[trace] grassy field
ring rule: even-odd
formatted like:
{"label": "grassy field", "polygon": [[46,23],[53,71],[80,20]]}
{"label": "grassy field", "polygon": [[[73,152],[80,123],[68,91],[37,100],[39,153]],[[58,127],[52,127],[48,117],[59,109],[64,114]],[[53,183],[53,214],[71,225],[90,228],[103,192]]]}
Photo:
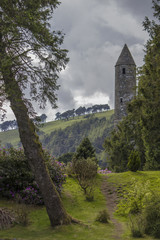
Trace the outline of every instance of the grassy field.
{"label": "grassy field", "polygon": [[[20,240],[67,240],[109,240],[118,239],[114,237],[114,231],[115,231],[113,223],[106,224],[100,223],[95,221],[97,215],[99,211],[106,208],[106,200],[101,191],[101,184],[105,176],[99,175],[97,179],[97,183],[95,193],[95,198],[93,202],[87,202],[84,197],[82,192],[76,182],[72,178],[68,178],[63,191],[62,198],[65,206],[68,212],[74,217],[82,221],[86,225],[77,225],[73,224],[68,226],[60,226],[53,229],[50,226],[48,217],[44,208],[39,207],[35,208],[30,208],[30,224],[26,227],[19,225],[17,225],[7,230],[2,230],[0,233],[0,239],[5,239],[9,240],[13,239]],[[134,178],[138,182],[143,183],[150,180],[150,185],[153,191],[159,191],[160,187],[160,172],[152,171],[150,172],[139,172],[135,173],[129,172],[108,174],[108,182],[117,188],[117,192],[121,187],[121,190],[125,189],[129,189]],[[123,233],[122,240],[131,240],[136,239],[131,237],[130,231],[128,228],[128,219],[124,217],[120,217],[115,214],[115,218],[122,224],[123,228]],[[14,207],[14,204],[9,202],[3,201],[1,199],[0,204],[1,207]],[[145,236],[144,238],[135,238],[138,240],[142,239],[147,240],[153,240],[153,238]]]}
{"label": "grassy field", "polygon": [[[64,187],[64,191],[62,196],[64,204],[68,212],[74,217],[82,221],[86,226],[74,224],[67,226],[62,226],[52,229],[49,224],[49,220],[44,208],[31,209],[30,218],[30,224],[26,227],[20,226],[18,225],[12,228],[0,232],[0,238],[12,239],[21,240],[19,239],[28,240],[62,240],[69,239],[84,240],[88,239],[97,240],[102,240],[106,239],[110,240],[112,239],[113,225],[109,223],[109,225],[97,223],[95,220],[98,212],[106,208],[106,202],[104,197],[101,192],[98,186],[95,193],[95,201],[91,202],[87,202],[84,197],[79,187],[76,182],[72,179],[68,178],[68,179]],[[98,181],[98,185],[100,186],[101,182],[101,178],[99,176]],[[6,202],[1,201],[1,207],[6,205]],[[7,205],[11,207],[10,202]]]}
{"label": "grassy field", "polygon": [[[44,132],[44,134],[48,134],[57,129],[64,129],[69,126],[70,126],[76,122],[84,121],[87,119],[83,116],[79,116],[81,117],[76,117],[67,121],[63,120],[54,121],[45,123],[42,128],[41,126],[39,129],[39,130]],[[15,147],[16,147],[20,140],[19,137],[18,130],[8,130],[10,131],[0,132],[0,142],[3,147],[6,143],[10,143]],[[94,114],[94,118],[95,117],[101,118],[106,117],[106,119],[109,119],[113,113],[113,110],[112,110],[100,113],[98,113]]]}

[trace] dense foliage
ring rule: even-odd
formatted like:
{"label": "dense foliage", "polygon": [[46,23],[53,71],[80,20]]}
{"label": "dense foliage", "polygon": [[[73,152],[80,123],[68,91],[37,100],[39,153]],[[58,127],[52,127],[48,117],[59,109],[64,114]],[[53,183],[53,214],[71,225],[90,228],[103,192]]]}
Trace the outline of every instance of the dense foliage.
{"label": "dense foliage", "polygon": [[130,154],[129,159],[128,157],[128,162],[127,166],[130,171],[137,172],[135,171],[139,170],[140,166],[140,160],[139,153],[135,150],[133,150]]}
{"label": "dense foliage", "polygon": [[84,138],[78,147],[75,154],[74,155],[74,160],[75,158],[78,162],[79,159],[84,159],[91,158],[95,160],[96,163],[96,159],[95,150],[92,145],[88,137],[87,137],[85,138]]}
{"label": "dense foliage", "polygon": [[123,171],[127,170],[127,165],[128,159],[132,151],[136,149],[141,159],[140,168],[148,170],[156,170],[160,169],[160,99],[160,70],[160,47],[159,43],[160,35],[160,5],[159,0],[153,0],[154,17],[156,18],[156,21],[151,21],[146,17],[143,24],[144,28],[149,34],[149,39],[145,47],[145,52],[144,65],[139,69],[138,74],[138,78],[139,82],[137,91],[137,95],[133,101],[128,105],[128,116],[122,120],[122,122],[118,125],[116,130],[111,134],[110,139],[105,140],[105,148],[109,155],[109,161],[111,167],[118,171]]}
{"label": "dense foliage", "polygon": [[72,161],[72,159],[74,155],[74,153],[70,152],[68,153],[62,154],[58,159],[59,162],[62,162],[66,164]]}
{"label": "dense foliage", "polygon": [[[59,129],[52,132],[46,136],[42,139],[43,146],[51,152],[55,157],[59,157],[63,155],[64,154],[71,152],[76,152],[76,149],[84,138],[87,136],[91,139],[91,142],[96,151],[97,156],[98,156],[104,151],[103,144],[105,139],[109,134],[113,128],[113,117],[112,117],[108,120],[107,121],[105,117],[101,118],[93,117],[91,117],[87,119],[80,122],[74,123],[70,126],[69,126],[64,129]],[[101,157],[101,161],[102,160],[106,162],[106,158]],[[102,165],[102,161],[99,163]]]}
{"label": "dense foliage", "polygon": [[[43,200],[37,183],[36,182],[29,166],[26,158],[22,149],[15,149],[11,148],[7,150],[4,149],[0,150],[0,196],[5,197],[11,199],[16,199],[25,203],[30,204],[43,204]],[[64,169],[64,165],[57,161],[46,152],[45,153],[45,160],[52,180],[57,188],[58,192],[60,192],[63,184],[65,180]]]}
{"label": "dense foliage", "polygon": [[89,139],[88,138],[84,138],[78,147],[77,150],[74,155],[72,161],[72,170],[74,174],[75,179],[77,180],[82,190],[83,190],[87,200],[91,201],[94,197],[94,189],[95,179],[97,174],[98,164],[97,166],[97,161],[95,153],[95,150],[92,145]]}
{"label": "dense foliage", "polygon": [[133,179],[132,183],[130,184],[130,188],[127,189],[123,194],[123,198],[122,198],[117,206],[117,210],[116,212],[120,215],[126,216],[128,217],[129,215],[129,223],[131,231],[133,237],[140,237],[144,236],[144,234],[150,235],[156,238],[160,238],[160,197],[159,193],[152,191],[151,183],[149,180],[144,183],[137,181],[137,179]]}
{"label": "dense foliage", "polygon": [[30,0],[26,1],[22,0],[1,0],[0,3],[0,86],[0,110],[2,110],[5,102],[7,100],[16,118],[18,127],[19,134],[24,150],[26,156],[42,194],[49,218],[52,226],[66,224],[70,224],[72,219],[66,211],[47,170],[43,153],[42,146],[36,133],[36,128],[32,120],[36,114],[32,103],[36,102],[40,108],[44,108],[49,101],[52,107],[56,107],[56,103],[57,97],[56,92],[59,88],[57,82],[59,72],[64,69],[69,60],[67,56],[67,50],[60,47],[63,42],[63,35],[61,31],[51,31],[50,20],[56,7],[61,3],[57,0]]}

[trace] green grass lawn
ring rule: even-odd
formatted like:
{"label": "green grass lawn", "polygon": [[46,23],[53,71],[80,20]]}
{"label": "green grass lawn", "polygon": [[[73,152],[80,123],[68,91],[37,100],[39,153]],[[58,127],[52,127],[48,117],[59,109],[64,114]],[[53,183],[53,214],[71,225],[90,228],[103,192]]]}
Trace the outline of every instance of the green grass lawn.
{"label": "green grass lawn", "polygon": [[[37,208],[31,209],[30,218],[30,224],[26,227],[21,226],[17,225],[7,230],[0,231],[0,238],[12,239],[14,238],[17,240],[23,239],[24,240],[60,240],[70,239],[83,240],[89,239],[96,240],[112,240],[113,226],[112,224],[102,224],[95,221],[98,212],[106,208],[106,203],[105,199],[100,190],[101,180],[102,178],[98,177],[98,184],[95,193],[95,200],[92,202],[87,202],[81,190],[77,184],[73,179],[69,178],[64,186],[64,190],[62,196],[64,204],[69,214],[78,219],[82,221],[85,225],[80,225],[74,224],[67,226],[63,226],[57,227],[53,229],[50,227],[49,220],[45,208]],[[7,205],[11,207],[12,204],[1,201],[1,207]]]}
{"label": "green grass lawn", "polygon": [[[74,240],[111,240],[116,239],[113,237],[114,231],[114,227],[112,223],[104,224],[94,221],[99,211],[106,208],[106,200],[100,190],[101,184],[103,180],[103,176],[98,175],[97,182],[95,190],[95,198],[93,202],[87,202],[81,190],[75,181],[71,178],[67,178],[67,182],[65,183],[62,195],[63,202],[69,214],[76,218],[80,220],[85,224],[81,225],[74,224],[67,226],[60,226],[55,228],[51,228],[50,225],[49,220],[44,207],[28,207],[28,211],[30,208],[30,224],[25,227],[20,225],[16,225],[8,230],[2,230],[0,233],[0,239],[5,239],[9,240],[13,239],[20,240]],[[154,191],[159,191],[160,187],[160,171],[152,171],[150,172],[139,172],[135,173],[129,172],[108,174],[108,181],[117,187],[125,188],[125,189],[130,187],[133,180],[134,179],[143,183],[148,180],[151,182],[151,186]],[[124,231],[122,238],[122,240],[133,240],[133,239],[128,228],[128,222],[127,218],[115,216],[122,224]],[[7,207],[14,208],[14,204],[9,201],[4,201],[0,200],[0,207]],[[141,238],[136,238],[136,240],[144,239],[145,240],[153,240],[153,237],[147,237]]]}

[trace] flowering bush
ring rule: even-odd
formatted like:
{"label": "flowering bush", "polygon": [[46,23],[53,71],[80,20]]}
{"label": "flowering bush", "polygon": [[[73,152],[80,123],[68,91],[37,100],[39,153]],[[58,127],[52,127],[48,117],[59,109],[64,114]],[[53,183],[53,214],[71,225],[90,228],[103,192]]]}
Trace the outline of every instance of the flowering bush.
{"label": "flowering bush", "polygon": [[37,189],[31,186],[28,187],[21,191],[19,198],[21,199],[18,199],[22,202],[26,202],[24,203],[29,204],[39,205],[43,204],[43,199],[39,191],[39,189]]}
{"label": "flowering bush", "polygon": [[108,174],[112,172],[110,171],[106,168],[107,169],[102,170],[98,170],[98,173],[101,174]]}
{"label": "flowering bush", "polygon": [[[7,150],[3,149],[0,149],[0,196],[8,198],[13,199],[17,198],[25,203],[30,204],[43,204],[43,200],[37,183],[35,181],[27,160],[22,149],[17,149],[11,148]],[[58,192],[60,193],[62,185],[65,181],[64,164],[59,162],[49,155],[48,151],[44,151],[44,155],[46,164],[48,168],[51,178],[55,185]]]}

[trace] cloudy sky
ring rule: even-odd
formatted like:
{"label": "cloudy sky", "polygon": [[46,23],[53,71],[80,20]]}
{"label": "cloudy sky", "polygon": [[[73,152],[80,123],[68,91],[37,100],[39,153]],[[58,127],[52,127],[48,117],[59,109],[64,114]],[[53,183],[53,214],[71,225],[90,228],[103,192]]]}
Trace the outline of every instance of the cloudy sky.
{"label": "cloudy sky", "polygon": [[[83,105],[90,106],[93,104],[102,104],[109,103],[112,109],[114,106],[114,67],[116,62],[125,43],[127,44],[138,67],[143,64],[144,49],[144,45],[148,37],[147,33],[143,31],[142,22],[145,16],[152,17],[152,0],[61,0],[61,4],[56,10],[53,16],[52,23],[52,28],[56,30],[61,30],[66,34],[65,37],[63,47],[69,50],[68,54],[70,61],[65,71],[61,72],[59,80],[60,90],[57,92],[58,96],[58,100],[57,104],[59,108],[53,111],[48,104],[47,108],[43,112],[36,109],[40,114],[44,112],[48,115],[48,120],[53,120],[55,112],[59,111],[62,112],[66,110],[76,108]],[[8,114],[8,119],[13,118],[9,109]]]}

